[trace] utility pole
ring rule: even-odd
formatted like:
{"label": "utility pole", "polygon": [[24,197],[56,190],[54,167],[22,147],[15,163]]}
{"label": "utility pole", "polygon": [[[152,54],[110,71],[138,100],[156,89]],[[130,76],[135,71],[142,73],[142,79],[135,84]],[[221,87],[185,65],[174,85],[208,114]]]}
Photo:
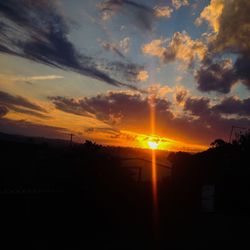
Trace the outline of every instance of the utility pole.
{"label": "utility pole", "polygon": [[71,132],[70,137],[70,147],[72,147],[73,143],[73,136],[74,136]]}
{"label": "utility pole", "polygon": [[248,128],[236,126],[232,126],[230,133],[229,139],[229,143],[231,143],[233,133],[234,129],[243,129],[244,130]]}

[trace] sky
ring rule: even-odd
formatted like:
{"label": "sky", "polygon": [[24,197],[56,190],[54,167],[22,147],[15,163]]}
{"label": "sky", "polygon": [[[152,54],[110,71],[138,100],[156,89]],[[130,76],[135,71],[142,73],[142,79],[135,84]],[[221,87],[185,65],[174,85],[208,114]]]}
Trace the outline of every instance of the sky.
{"label": "sky", "polygon": [[[75,141],[89,140],[106,145],[140,147],[147,147],[149,141],[155,141],[160,149],[194,151],[202,150],[208,147],[213,140],[220,138],[227,141],[232,126],[249,127],[250,111],[250,15],[250,1],[246,0],[112,0],[103,1],[99,0],[54,0],[0,0],[0,132],[43,137],[69,139],[72,132]],[[155,115],[155,128],[153,132],[150,122],[153,108]]]}

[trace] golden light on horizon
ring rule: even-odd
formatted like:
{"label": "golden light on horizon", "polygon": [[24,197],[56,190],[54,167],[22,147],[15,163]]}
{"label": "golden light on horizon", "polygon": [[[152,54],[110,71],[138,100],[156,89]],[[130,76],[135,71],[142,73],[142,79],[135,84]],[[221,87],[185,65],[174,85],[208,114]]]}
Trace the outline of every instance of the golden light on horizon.
{"label": "golden light on horizon", "polygon": [[158,147],[159,145],[160,144],[154,141],[148,141],[147,143],[149,148],[153,150],[156,150]]}

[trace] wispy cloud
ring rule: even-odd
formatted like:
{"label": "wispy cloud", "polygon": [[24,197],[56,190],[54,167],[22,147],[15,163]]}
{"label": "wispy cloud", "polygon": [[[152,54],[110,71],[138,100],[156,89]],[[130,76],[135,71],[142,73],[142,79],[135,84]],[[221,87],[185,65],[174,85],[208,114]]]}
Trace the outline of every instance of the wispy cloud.
{"label": "wispy cloud", "polygon": [[36,124],[28,121],[22,120],[13,120],[5,118],[1,118],[0,121],[1,132],[13,134],[19,134],[29,136],[49,137],[53,138],[57,138],[68,139],[68,137],[69,131],[66,129],[58,127],[52,126],[48,126],[40,124]]}
{"label": "wispy cloud", "polygon": [[10,110],[12,110],[19,113],[27,114],[35,116],[42,118],[49,118],[49,116],[45,113],[47,113],[46,109],[37,104],[32,102],[26,98],[21,96],[15,96],[5,92],[1,91],[0,92],[0,98],[1,112],[1,116],[5,116],[9,111]]}
{"label": "wispy cloud", "polygon": [[143,30],[147,30],[148,31],[152,29],[152,23],[154,19],[154,10],[150,7],[144,4],[138,3],[134,1],[128,0],[106,0],[108,1],[104,1],[100,4],[98,6],[102,13],[102,20],[108,21],[109,20],[117,13],[121,13],[131,21],[139,28]]}
{"label": "wispy cloud", "polygon": [[[35,1],[31,2],[28,0],[19,1],[15,0],[11,0],[7,1],[0,1],[0,8],[1,18],[0,27],[0,52],[18,56],[37,62],[51,66],[80,73],[80,74],[94,78],[114,86],[120,86],[133,87],[132,85],[123,81],[123,79],[114,79],[109,73],[111,72],[103,72],[98,67],[98,60],[91,56],[80,53],[69,39],[70,28],[66,19],[59,11],[55,3],[47,0],[43,1]],[[34,80],[42,80],[37,78]]]}
{"label": "wispy cloud", "polygon": [[65,77],[58,75],[45,75],[29,76],[22,76],[6,75],[0,74],[0,77],[4,78],[5,80],[5,78],[12,81],[23,81],[27,82],[34,81],[42,81],[53,80],[62,79]]}

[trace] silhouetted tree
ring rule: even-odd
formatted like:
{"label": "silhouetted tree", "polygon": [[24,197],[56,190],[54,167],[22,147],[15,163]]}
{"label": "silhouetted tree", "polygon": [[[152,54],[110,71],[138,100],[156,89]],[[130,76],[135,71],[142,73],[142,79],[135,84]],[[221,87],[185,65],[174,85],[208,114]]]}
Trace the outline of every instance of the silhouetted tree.
{"label": "silhouetted tree", "polygon": [[243,150],[245,150],[249,151],[250,149],[250,131],[249,131],[244,134],[240,135],[240,137],[237,143],[239,147]]}
{"label": "silhouetted tree", "polygon": [[86,149],[94,150],[102,148],[102,146],[95,143],[96,142],[93,143],[92,141],[88,140],[87,139],[83,145]]}
{"label": "silhouetted tree", "polygon": [[222,147],[226,145],[227,144],[224,140],[220,139],[215,139],[210,145],[210,147],[215,148]]}

